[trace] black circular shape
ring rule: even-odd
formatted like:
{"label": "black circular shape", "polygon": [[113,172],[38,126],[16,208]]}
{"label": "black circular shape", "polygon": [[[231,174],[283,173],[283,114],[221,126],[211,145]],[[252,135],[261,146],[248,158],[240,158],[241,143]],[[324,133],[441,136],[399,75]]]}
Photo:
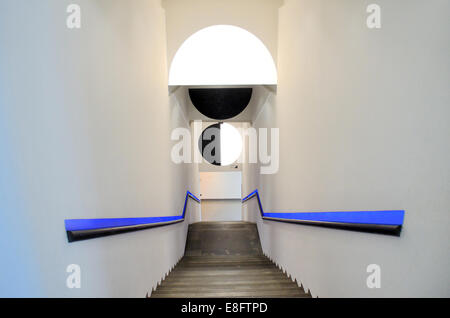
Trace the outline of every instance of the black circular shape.
{"label": "black circular shape", "polygon": [[199,112],[212,119],[221,120],[229,119],[238,115],[246,108],[250,101],[252,94],[252,88],[197,88],[195,89],[189,89],[189,95],[192,102]]}
{"label": "black circular shape", "polygon": [[208,162],[214,165],[219,166],[221,165],[220,158],[220,148],[221,150],[220,143],[220,123],[219,123],[208,126],[202,133],[198,141],[198,146],[203,158]]}

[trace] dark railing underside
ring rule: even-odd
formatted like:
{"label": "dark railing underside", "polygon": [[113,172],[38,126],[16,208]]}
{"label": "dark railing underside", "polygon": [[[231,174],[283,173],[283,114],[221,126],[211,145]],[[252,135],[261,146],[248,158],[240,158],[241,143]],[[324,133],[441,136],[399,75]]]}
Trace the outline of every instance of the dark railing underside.
{"label": "dark railing underside", "polygon": [[340,229],[363,232],[383,234],[399,236],[402,228],[404,216],[404,210],[365,211],[329,212],[298,212],[280,213],[264,212],[258,191],[257,189],[242,199],[243,203],[255,197],[256,197],[261,217],[265,220],[297,224]]}
{"label": "dark railing underside", "polygon": [[69,219],[65,220],[65,224],[68,241],[71,242],[106,236],[141,230],[158,227],[179,223],[184,221],[185,217],[188,199],[190,198],[197,202],[201,201],[194,195],[191,192],[187,191],[185,198],[182,214],[177,216],[157,217],[127,218],[114,218],[92,219]]}

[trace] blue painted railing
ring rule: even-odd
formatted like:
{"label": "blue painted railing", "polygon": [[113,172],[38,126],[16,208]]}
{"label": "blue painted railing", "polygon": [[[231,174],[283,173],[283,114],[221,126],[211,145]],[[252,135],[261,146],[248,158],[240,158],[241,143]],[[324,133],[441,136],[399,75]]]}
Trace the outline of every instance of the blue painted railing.
{"label": "blue painted railing", "polygon": [[396,235],[400,235],[401,229],[403,225],[405,210],[362,211],[350,211],[328,212],[298,212],[282,213],[264,212],[260,197],[257,189],[241,200],[244,203],[252,198],[256,197],[258,204],[261,217],[265,220],[320,226],[360,231]]}
{"label": "blue painted railing", "polygon": [[[359,231],[396,235],[400,235],[403,224],[405,210],[362,211],[316,212],[264,212],[258,190],[257,189],[242,199],[242,204],[255,197],[256,197],[261,217],[265,220],[337,228]],[[184,202],[182,214],[177,216],[148,217],[130,218],[108,218],[86,219],[65,219],[65,228],[69,242],[139,230],[178,223],[184,221],[186,213],[188,199],[190,198],[199,203],[200,199],[187,190]]]}
{"label": "blue painted railing", "polygon": [[168,225],[178,223],[184,221],[186,212],[188,199],[190,198],[197,202],[201,202],[195,195],[188,191],[186,193],[182,214],[177,216],[148,217],[128,218],[108,218],[86,219],[65,219],[65,227],[68,239],[69,242],[122,233],[127,232],[140,230],[154,227]]}

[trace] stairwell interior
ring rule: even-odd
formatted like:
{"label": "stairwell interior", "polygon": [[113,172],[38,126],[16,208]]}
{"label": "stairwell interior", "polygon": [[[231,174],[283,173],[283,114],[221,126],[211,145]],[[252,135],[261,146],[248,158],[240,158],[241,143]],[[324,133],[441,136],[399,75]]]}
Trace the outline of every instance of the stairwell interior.
{"label": "stairwell interior", "polygon": [[174,268],[162,281],[151,294],[151,298],[200,298],[215,297],[234,298],[243,297],[274,298],[278,297],[289,298],[310,298],[311,294],[305,292],[302,286],[300,286],[263,254],[256,225],[248,222],[201,222],[189,225],[185,253],[183,257]]}
{"label": "stairwell interior", "polygon": [[[381,28],[367,27],[372,1],[338,0],[78,0],[82,27],[68,28],[65,21],[73,15],[66,10],[72,1],[32,1],[0,0],[0,267],[0,297],[179,297],[240,296],[311,297],[450,297],[450,187],[450,93],[450,25],[448,0],[376,0],[381,16]],[[279,130],[278,166],[263,175],[267,162],[235,163],[228,166],[172,160],[173,153],[182,158],[186,153],[173,150],[182,143],[190,144],[191,158],[199,148],[194,125],[200,119],[205,126],[224,122],[237,128]],[[184,63],[193,70],[186,76],[199,82],[170,81],[170,71],[178,51],[190,37],[213,26],[227,26],[258,39],[267,62],[243,79],[254,79],[240,83],[242,71],[259,59],[241,53],[248,42],[224,46],[238,54],[211,56],[203,54],[217,47],[215,36],[190,56],[196,63]],[[386,225],[403,229],[393,236],[352,230],[340,222],[341,229],[313,226],[311,219],[299,223],[300,214],[336,212],[404,211],[404,222]],[[229,119],[208,118],[192,104],[188,89],[223,88],[252,88],[250,103],[242,112]],[[243,181],[236,199],[203,199],[199,181],[201,173],[220,173],[241,172]],[[369,288],[367,282],[374,264],[381,270],[381,287]],[[126,224],[138,218],[172,220],[165,226]],[[78,230],[97,237],[81,241],[68,241],[68,230]],[[80,268],[80,288],[67,286],[71,268]],[[217,76],[216,67],[235,76],[228,81],[210,83]],[[121,233],[130,227],[144,230],[99,237],[94,232]],[[298,214],[291,223],[276,222],[290,212]],[[84,227],[67,228],[66,220],[81,220]],[[240,199],[252,193],[260,193],[261,199],[254,197],[243,204]],[[260,70],[268,70],[269,80],[261,81]],[[188,191],[200,200],[186,201]],[[243,144],[243,155],[248,156],[248,144]],[[207,223],[213,213],[218,223]],[[185,133],[193,138],[177,139]]]}

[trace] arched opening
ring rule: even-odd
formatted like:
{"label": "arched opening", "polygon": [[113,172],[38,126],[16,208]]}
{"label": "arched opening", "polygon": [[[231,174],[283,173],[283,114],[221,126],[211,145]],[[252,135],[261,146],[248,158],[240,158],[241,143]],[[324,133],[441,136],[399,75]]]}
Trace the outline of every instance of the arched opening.
{"label": "arched opening", "polygon": [[169,86],[192,85],[277,85],[277,72],[275,63],[268,49],[259,38],[242,28],[230,25],[215,25],[203,29],[193,34],[183,43],[176,53],[172,62],[169,73]]}

